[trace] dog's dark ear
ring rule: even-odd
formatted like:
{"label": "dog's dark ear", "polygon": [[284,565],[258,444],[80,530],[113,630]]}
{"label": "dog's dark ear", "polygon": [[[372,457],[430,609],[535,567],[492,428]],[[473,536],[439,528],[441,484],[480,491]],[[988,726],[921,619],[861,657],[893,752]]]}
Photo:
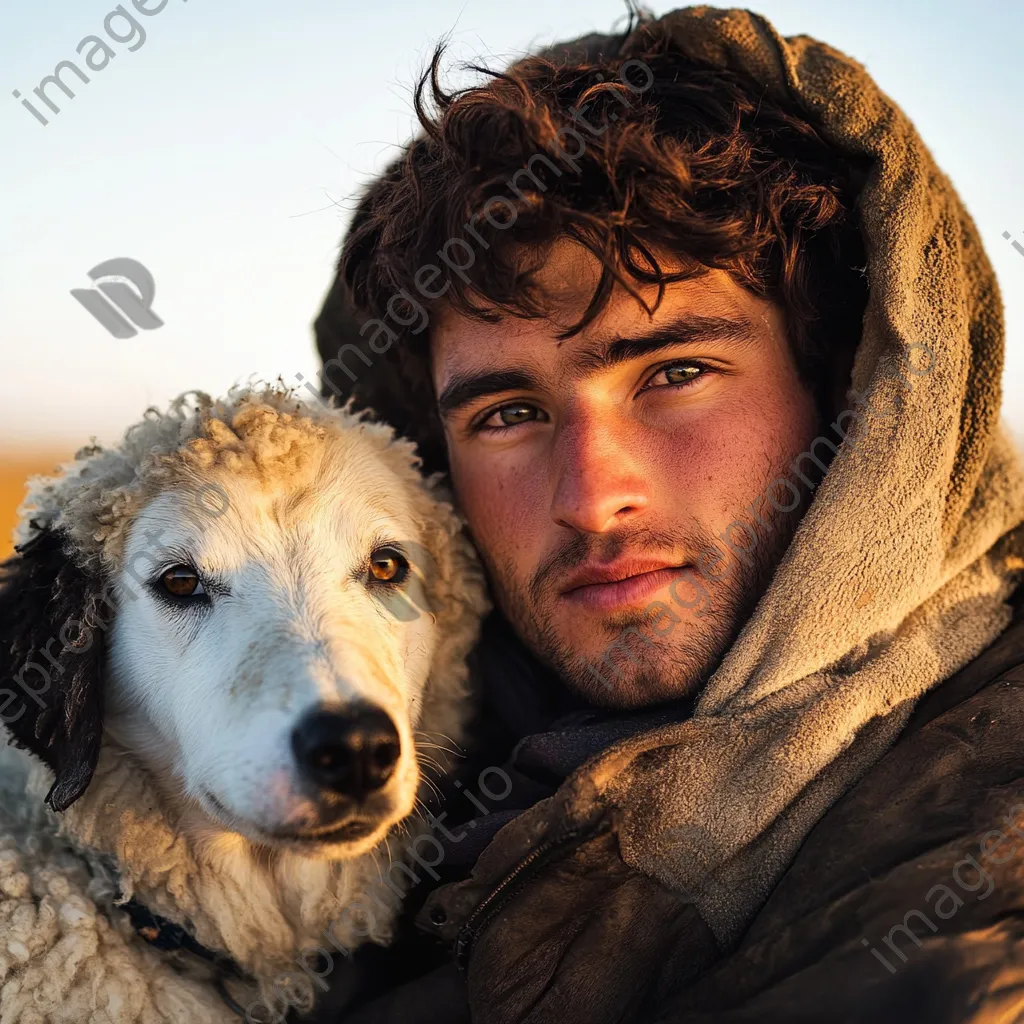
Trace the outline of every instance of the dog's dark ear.
{"label": "dog's dark ear", "polygon": [[10,733],[15,744],[29,750],[51,768],[56,778],[46,800],[56,811],[63,811],[82,795],[91,780],[98,759],[103,724],[103,693],[102,678],[105,622],[100,616],[103,593],[102,583],[79,567],[64,554],[64,538],[57,532],[45,528],[17,550],[16,555],[0,565],[0,720]]}

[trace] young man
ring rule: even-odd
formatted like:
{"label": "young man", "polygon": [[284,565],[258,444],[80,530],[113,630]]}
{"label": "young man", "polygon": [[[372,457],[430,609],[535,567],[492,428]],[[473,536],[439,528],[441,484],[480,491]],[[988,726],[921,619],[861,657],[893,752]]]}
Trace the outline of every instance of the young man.
{"label": "young man", "polygon": [[420,895],[419,925],[454,962],[386,991],[348,1020],[516,1022],[1009,1021],[1024,1015],[1024,740],[1024,626],[1019,585],[1024,565],[1024,471],[998,420],[1003,328],[997,285],[971,220],[908,121],[855,62],[806,36],[784,40],[757,14],[696,7],[636,27],[623,38],[590,37],[521,63],[467,91],[446,95],[435,69],[416,100],[423,132],[362,200],[317,329],[325,394],[356,398],[418,441],[427,469],[446,470],[489,575],[497,609],[480,649],[479,765],[500,764],[518,741],[508,769],[515,782],[459,830],[451,806],[437,822],[450,884]]}

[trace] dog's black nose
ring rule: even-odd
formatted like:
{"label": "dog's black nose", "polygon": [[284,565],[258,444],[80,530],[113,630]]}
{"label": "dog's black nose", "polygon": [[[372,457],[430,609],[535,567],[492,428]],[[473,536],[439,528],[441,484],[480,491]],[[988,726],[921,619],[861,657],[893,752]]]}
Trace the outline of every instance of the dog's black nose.
{"label": "dog's black nose", "polygon": [[398,762],[401,749],[400,737],[393,721],[382,709],[365,707],[354,709],[318,710],[306,716],[293,732],[292,745],[300,770],[308,779],[321,788],[358,800],[383,787],[392,775]]}

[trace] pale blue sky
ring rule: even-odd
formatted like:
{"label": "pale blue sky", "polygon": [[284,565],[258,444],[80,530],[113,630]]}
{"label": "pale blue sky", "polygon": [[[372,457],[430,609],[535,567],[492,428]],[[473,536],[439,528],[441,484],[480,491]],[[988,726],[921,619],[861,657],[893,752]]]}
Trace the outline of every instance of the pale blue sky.
{"label": "pale blue sky", "polygon": [[[517,0],[515,4],[488,0],[379,0],[375,3],[306,0],[292,7],[272,0],[174,0],[143,23],[148,38],[133,52],[114,42],[115,57],[43,128],[10,93],[26,95],[89,34],[101,34],[112,0],[33,0],[4,10],[0,47],[0,450],[54,441],[64,444],[113,439],[146,408],[191,387],[219,393],[246,376],[312,376],[316,367],[310,325],[328,284],[354,192],[411,133],[410,86],[439,36],[451,32],[453,57],[482,57],[498,63],[556,39],[609,28],[623,13],[619,0]],[[1014,0],[956,3],[940,0],[824,0],[766,0],[756,6],[783,34],[808,33],[857,57],[910,115],[973,213],[997,270],[1007,306],[1009,337],[1004,409],[1020,437],[1024,435],[1024,259],[1001,235],[1007,230],[1024,246],[1024,3]],[[101,261],[124,256],[139,259],[156,278],[155,310],[166,326],[122,341],[109,336],[68,293],[89,284],[85,272]],[[678,5],[654,3],[657,14]]]}

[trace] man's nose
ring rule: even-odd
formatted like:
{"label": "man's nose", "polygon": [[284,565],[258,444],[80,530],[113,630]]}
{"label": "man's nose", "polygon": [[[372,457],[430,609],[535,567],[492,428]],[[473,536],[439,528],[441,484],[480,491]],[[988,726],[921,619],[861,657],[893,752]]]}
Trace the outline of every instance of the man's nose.
{"label": "man's nose", "polygon": [[[649,485],[629,445],[621,443],[613,427],[592,416],[568,423],[561,430],[557,440],[552,464],[555,474],[551,513],[552,519],[558,524],[580,532],[599,533],[619,528],[649,505]],[[634,430],[633,445],[637,441]]]}
{"label": "man's nose", "polygon": [[305,716],[292,733],[293,751],[301,773],[320,790],[327,790],[358,801],[383,787],[393,774],[401,753],[400,737],[392,719],[381,709],[365,705],[354,708],[320,708]]}

